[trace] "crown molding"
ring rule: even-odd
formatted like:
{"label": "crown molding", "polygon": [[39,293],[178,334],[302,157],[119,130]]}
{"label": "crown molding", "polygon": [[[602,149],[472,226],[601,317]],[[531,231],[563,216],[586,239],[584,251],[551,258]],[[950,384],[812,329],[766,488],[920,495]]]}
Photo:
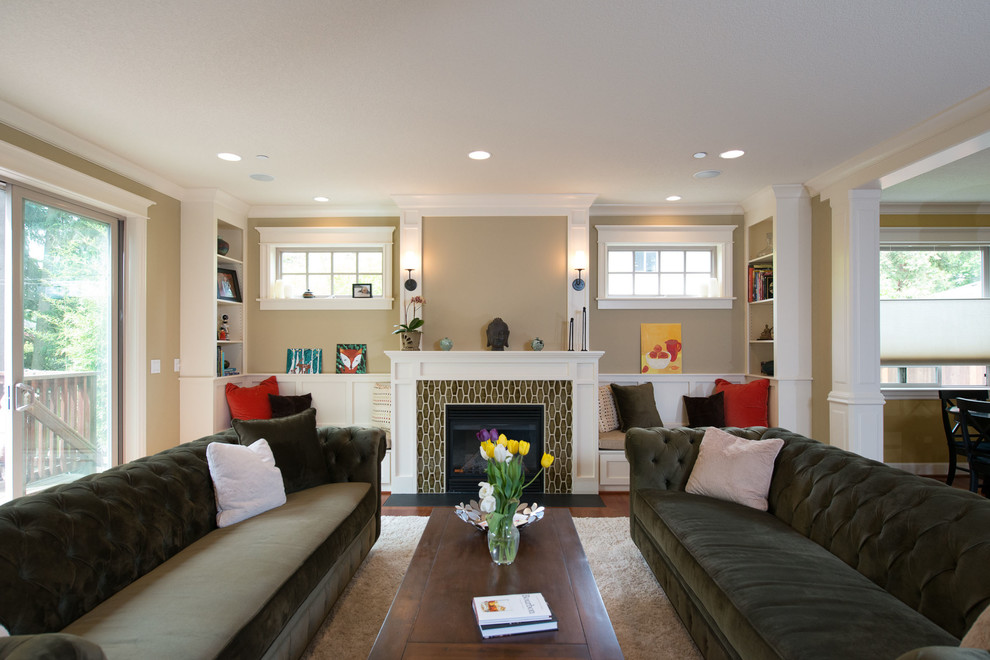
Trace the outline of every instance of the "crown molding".
{"label": "crown molding", "polygon": [[248,218],[256,219],[261,218],[283,219],[290,218],[347,218],[374,217],[397,218],[400,210],[394,206],[338,207],[329,207],[325,205],[264,205],[249,207]]}
{"label": "crown molding", "polygon": [[124,158],[39,118],[0,99],[0,122],[62,150],[84,159],[94,164],[181,201],[185,193],[185,189],[171,181]]}
{"label": "crown molding", "polygon": [[877,145],[809,180],[805,185],[811,196],[821,195],[822,200],[826,200],[843,185],[851,188],[878,178],[888,176],[926,158],[990,131],[990,87],[966,99],[905,131]]}
{"label": "crown molding", "polygon": [[449,194],[396,194],[390,195],[402,212],[413,211],[425,216],[491,216],[566,215],[574,211],[587,211],[597,197],[597,193],[578,194]]}
{"label": "crown molding", "polygon": [[742,215],[744,211],[742,204],[724,203],[722,204],[708,204],[688,205],[666,204],[655,205],[643,204],[593,204],[590,208],[590,215],[594,217],[651,216],[696,216],[711,215],[715,216]]}
{"label": "crown molding", "polygon": [[957,203],[901,202],[880,202],[880,215],[967,215],[990,214],[990,202]]}

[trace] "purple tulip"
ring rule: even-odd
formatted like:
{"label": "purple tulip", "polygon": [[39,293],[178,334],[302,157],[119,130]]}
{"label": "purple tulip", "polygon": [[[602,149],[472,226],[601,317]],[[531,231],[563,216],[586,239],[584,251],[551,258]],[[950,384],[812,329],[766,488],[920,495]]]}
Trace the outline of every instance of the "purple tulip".
{"label": "purple tulip", "polygon": [[480,444],[481,443],[487,441],[497,442],[498,436],[498,430],[494,428],[490,430],[482,429],[475,434]]}

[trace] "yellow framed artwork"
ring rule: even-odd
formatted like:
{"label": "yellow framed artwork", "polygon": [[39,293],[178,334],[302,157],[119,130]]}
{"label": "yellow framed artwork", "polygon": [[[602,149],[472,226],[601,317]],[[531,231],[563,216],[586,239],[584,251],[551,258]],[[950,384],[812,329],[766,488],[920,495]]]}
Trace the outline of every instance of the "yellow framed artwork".
{"label": "yellow framed artwork", "polygon": [[681,323],[643,323],[641,327],[641,372],[645,374],[674,373],[682,373],[682,360],[683,356],[681,340]]}

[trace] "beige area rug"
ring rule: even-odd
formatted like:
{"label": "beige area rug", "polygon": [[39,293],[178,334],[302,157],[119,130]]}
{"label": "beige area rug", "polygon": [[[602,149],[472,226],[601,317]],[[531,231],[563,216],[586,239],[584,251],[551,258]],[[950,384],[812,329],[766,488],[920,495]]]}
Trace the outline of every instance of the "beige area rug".
{"label": "beige area rug", "polygon": [[[628,518],[575,518],[574,522],[623,652],[626,659],[692,660],[701,656],[629,535]],[[429,518],[423,517],[385,516],[382,520],[382,534],[303,655],[304,660],[367,658]]]}

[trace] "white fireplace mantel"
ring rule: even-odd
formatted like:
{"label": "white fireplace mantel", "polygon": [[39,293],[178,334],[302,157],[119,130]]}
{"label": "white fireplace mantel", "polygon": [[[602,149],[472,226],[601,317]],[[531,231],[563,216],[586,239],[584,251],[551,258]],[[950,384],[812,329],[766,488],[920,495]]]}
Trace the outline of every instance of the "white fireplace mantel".
{"label": "white fireplace mantel", "polygon": [[385,351],[391,362],[392,401],[392,493],[416,493],[418,489],[417,439],[417,382],[425,380],[569,380],[572,384],[572,489],[574,493],[598,494],[598,363],[604,353],[600,351]]}

